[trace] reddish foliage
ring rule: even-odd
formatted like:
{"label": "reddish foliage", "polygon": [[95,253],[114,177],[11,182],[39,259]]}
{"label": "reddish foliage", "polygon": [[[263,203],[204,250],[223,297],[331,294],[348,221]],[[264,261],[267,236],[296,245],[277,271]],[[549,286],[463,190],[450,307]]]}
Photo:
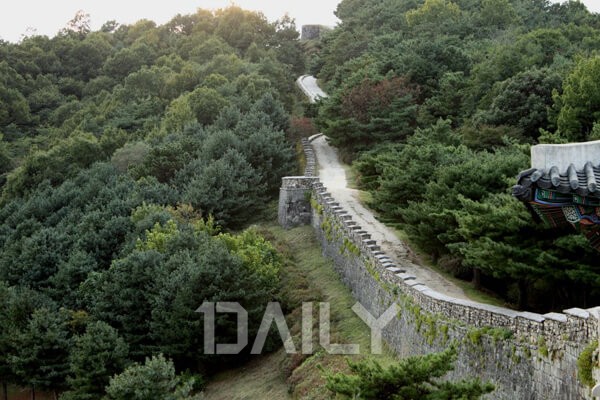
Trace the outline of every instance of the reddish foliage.
{"label": "reddish foliage", "polygon": [[414,99],[418,98],[419,89],[416,85],[409,83],[407,79],[402,77],[395,77],[395,78],[383,80],[379,82],[374,82],[367,78],[362,81],[361,84],[351,89],[349,93],[343,98],[342,105],[342,114],[348,118],[353,118],[362,123],[367,123],[372,116],[379,115],[387,110],[391,104],[395,99],[404,97],[410,94]]}
{"label": "reddish foliage", "polygon": [[308,137],[318,133],[318,131],[313,122],[311,118],[303,117],[295,117],[291,119],[290,126],[288,132],[288,136],[295,141],[299,139],[304,137]]}

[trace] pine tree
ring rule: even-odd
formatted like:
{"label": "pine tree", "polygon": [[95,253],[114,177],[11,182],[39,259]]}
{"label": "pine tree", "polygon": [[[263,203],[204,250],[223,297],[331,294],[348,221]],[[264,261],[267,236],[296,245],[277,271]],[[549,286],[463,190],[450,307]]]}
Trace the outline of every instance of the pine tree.
{"label": "pine tree", "polygon": [[68,328],[69,316],[68,312],[64,310],[55,311],[47,308],[41,308],[34,311],[27,326],[18,336],[16,340],[16,353],[11,359],[11,366],[21,382],[32,387],[34,391],[38,389],[57,391],[63,388],[69,369],[69,352],[72,342]]}
{"label": "pine tree", "polygon": [[456,359],[456,348],[449,348],[443,352],[407,358],[384,369],[376,360],[364,360],[356,362],[348,361],[352,374],[326,373],[327,388],[335,393],[345,395],[351,398],[369,400],[373,399],[400,400],[434,400],[455,399],[472,400],[479,399],[482,395],[492,392],[494,388],[490,383],[483,383],[476,379],[456,382],[441,381],[441,378],[453,369],[453,364]]}
{"label": "pine tree", "polygon": [[182,382],[182,379],[175,374],[175,369],[173,363],[161,354],[147,359],[143,365],[137,364],[130,367],[120,374],[110,379],[110,383],[106,390],[108,400],[145,400],[150,399],[173,400],[191,400],[195,398],[190,396],[192,381]]}
{"label": "pine tree", "polygon": [[75,339],[75,344],[70,356],[70,366],[71,372],[68,378],[68,384],[73,389],[61,397],[66,400],[91,400],[99,398],[104,394],[104,389],[109,383],[109,378],[124,369],[128,352],[128,347],[124,340],[119,336],[116,330],[104,322],[99,321],[88,325],[85,333]]}

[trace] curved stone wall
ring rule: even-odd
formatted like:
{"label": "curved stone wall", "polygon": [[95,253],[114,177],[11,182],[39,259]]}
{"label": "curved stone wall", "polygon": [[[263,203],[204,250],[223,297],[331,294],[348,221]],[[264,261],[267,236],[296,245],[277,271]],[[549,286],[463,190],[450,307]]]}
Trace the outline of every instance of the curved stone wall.
{"label": "curved stone wall", "polygon": [[364,231],[327,191],[314,175],[316,171],[316,159],[308,140],[303,142],[307,161],[306,177],[294,177],[310,194],[311,221],[326,256],[332,258],[342,280],[352,291],[356,299],[374,315],[379,315],[394,301],[403,309],[384,331],[384,338],[402,357],[442,350],[452,343],[459,347],[459,355],[453,377],[477,377],[494,382],[498,389],[488,398],[507,399],[591,399],[589,388],[579,382],[577,368],[577,359],[585,347],[598,338],[598,321],[600,317],[600,307],[585,309],[574,308],[558,313],[539,314],[508,309],[454,298],[438,293],[405,272],[401,260],[397,266],[380,248],[369,232]]}

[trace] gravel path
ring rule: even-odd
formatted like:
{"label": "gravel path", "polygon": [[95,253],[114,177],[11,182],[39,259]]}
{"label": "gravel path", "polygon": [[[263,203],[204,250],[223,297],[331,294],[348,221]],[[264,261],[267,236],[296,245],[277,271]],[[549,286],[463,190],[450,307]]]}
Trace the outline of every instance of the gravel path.
{"label": "gravel path", "polygon": [[[328,144],[326,136],[318,135],[312,138],[312,143],[319,167],[319,178],[335,200],[345,209],[362,228],[371,234],[372,239],[376,240],[383,251],[408,273],[415,276],[418,281],[445,295],[461,299],[468,299],[463,290],[437,272],[428,267],[414,264],[409,258],[409,251],[407,247],[396,235],[392,230],[376,219],[372,211],[364,207],[359,200],[359,190],[348,188],[345,170],[338,157],[337,150]],[[328,96],[317,86],[315,77],[309,76],[303,76],[298,79],[298,84],[303,91],[312,101],[316,98]]]}
{"label": "gravel path", "polygon": [[310,75],[304,75],[299,77],[297,81],[298,85],[305,94],[310,99],[311,103],[315,103],[319,98],[324,98],[328,97],[326,93],[318,86],[316,78]]}

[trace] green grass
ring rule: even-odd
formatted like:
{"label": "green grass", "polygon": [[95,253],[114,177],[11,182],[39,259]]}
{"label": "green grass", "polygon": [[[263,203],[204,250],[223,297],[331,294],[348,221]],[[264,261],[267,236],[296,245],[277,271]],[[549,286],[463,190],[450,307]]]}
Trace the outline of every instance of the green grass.
{"label": "green grass", "polygon": [[[346,360],[347,356],[329,355],[319,346],[318,331],[318,302],[329,302],[331,309],[331,342],[343,344],[360,344],[361,355],[348,357],[355,360],[359,357],[363,357],[370,352],[370,330],[351,309],[355,302],[349,290],[341,282],[330,261],[323,257],[312,227],[308,226],[285,230],[273,223],[258,225],[262,234],[274,244],[286,259],[286,265],[282,274],[281,299],[286,306],[286,318],[297,349],[300,350],[301,336],[301,307],[303,302],[313,302],[313,341],[314,351],[312,355],[286,355],[282,349],[270,355],[262,356],[237,369],[227,371],[216,376],[209,384],[205,394],[207,400],[236,399],[287,399],[291,398],[314,399],[329,399],[332,395],[326,388],[320,367],[332,371],[349,371]],[[384,344],[384,354],[376,356],[381,365],[388,365],[397,359],[395,354]]]}
{"label": "green grass", "polygon": [[590,387],[594,387],[595,381],[593,375],[593,370],[595,365],[597,365],[597,360],[594,359],[594,353],[598,346],[598,340],[592,342],[587,346],[584,349],[578,358],[577,362],[578,370],[578,377],[580,382],[585,385]]}
{"label": "green grass", "polygon": [[204,393],[204,400],[227,400],[260,399],[291,399],[283,372],[280,366],[286,356],[285,352],[282,349],[274,353],[264,356],[258,357],[245,365],[238,368],[226,371],[219,374],[211,380]]}
{"label": "green grass", "polygon": [[[363,190],[359,191],[359,199],[362,205],[368,208],[368,205],[372,203],[373,199],[373,196],[371,192],[367,191],[361,191]],[[373,210],[370,210],[373,214],[377,216],[377,212]]]}
{"label": "green grass", "polygon": [[[351,309],[356,302],[349,290],[340,280],[339,276],[334,270],[331,261],[322,256],[321,249],[315,238],[313,229],[309,226],[286,230],[274,225],[269,225],[265,230],[270,233],[270,238],[279,248],[288,247],[284,250],[291,258],[291,262],[288,266],[283,277],[286,295],[290,297],[290,302],[294,303],[310,301],[319,302],[317,301],[329,302],[331,306],[332,334],[338,334],[349,343],[358,343],[363,350],[368,350],[370,345],[370,330]],[[300,287],[295,287],[294,282],[301,282],[305,283]]]}
{"label": "green grass", "polygon": [[[301,302],[311,301],[316,302],[329,302],[331,309],[331,343],[350,344],[359,344],[362,357],[370,353],[370,329],[351,309],[356,302],[348,288],[342,283],[330,260],[323,258],[320,246],[315,238],[313,229],[309,226],[286,230],[274,225],[266,227],[264,234],[278,246],[279,250],[289,255],[290,262],[283,277],[284,293],[289,303],[299,306]],[[314,304],[314,332],[313,342],[316,352],[302,361],[296,368],[288,368],[291,374],[288,379],[294,397],[305,399],[328,399],[331,395],[325,387],[319,365],[327,370],[336,371],[348,371],[346,360],[347,356],[333,355],[326,354],[318,345],[318,310]],[[384,345],[384,354],[376,356],[382,365],[387,365],[397,359],[394,352]],[[361,356],[350,356],[351,360]]]}
{"label": "green grass", "polygon": [[356,170],[352,167],[344,163],[339,162],[344,169],[346,177],[347,182],[347,186],[352,189],[358,189],[357,178],[357,174]]}

